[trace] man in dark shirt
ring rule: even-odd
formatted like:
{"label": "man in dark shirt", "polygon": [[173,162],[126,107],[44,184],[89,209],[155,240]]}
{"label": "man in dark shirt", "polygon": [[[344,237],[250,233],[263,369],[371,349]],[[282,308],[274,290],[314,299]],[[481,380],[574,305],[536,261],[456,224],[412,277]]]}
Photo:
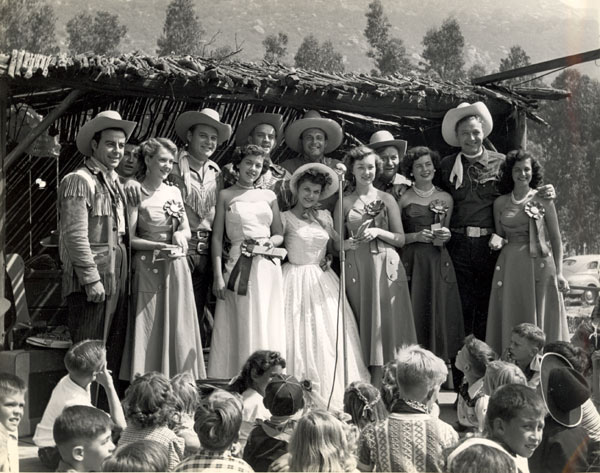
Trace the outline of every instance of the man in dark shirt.
{"label": "man in dark shirt", "polygon": [[[505,155],[483,148],[483,140],[492,132],[493,122],[490,112],[482,102],[472,104],[464,103],[446,113],[442,125],[442,136],[449,145],[460,148],[460,152],[444,157],[440,167],[441,180],[439,185],[453,196],[454,208],[451,220],[452,239],[447,244],[454,265],[462,303],[465,330],[467,334],[472,333],[481,340],[485,340],[486,325],[490,291],[498,253],[490,249],[489,244],[490,237],[495,229],[493,210],[493,203],[500,194],[497,187]],[[554,198],[554,188],[550,185],[539,189],[543,197]]]}

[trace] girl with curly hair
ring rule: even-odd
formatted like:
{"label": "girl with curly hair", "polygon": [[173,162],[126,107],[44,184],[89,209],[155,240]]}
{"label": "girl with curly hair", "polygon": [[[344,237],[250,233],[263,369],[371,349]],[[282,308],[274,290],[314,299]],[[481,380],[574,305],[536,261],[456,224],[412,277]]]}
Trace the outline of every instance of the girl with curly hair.
{"label": "girl with curly hair", "polygon": [[405,235],[397,202],[393,196],[374,187],[374,180],[382,171],[382,161],[373,150],[364,146],[358,146],[349,151],[344,158],[348,180],[355,183],[355,190],[344,199],[342,212],[337,206],[334,214],[335,228],[339,228],[340,221],[345,224],[343,248],[346,252],[346,274],[345,287],[348,298],[358,323],[364,361],[371,371],[371,382],[376,386],[380,385],[383,365],[394,357],[394,351],[397,346],[408,343],[416,343],[417,339],[407,277],[404,266],[397,252],[405,243]]}
{"label": "girl with curly hair", "polygon": [[[256,350],[274,350],[286,353],[285,322],[283,316],[283,291],[281,267],[279,258],[262,256],[254,252],[254,248],[272,249],[283,244],[282,227],[276,195],[272,190],[254,188],[256,180],[268,170],[269,157],[264,149],[255,145],[247,145],[242,148],[237,148],[233,163],[238,173],[238,179],[235,184],[219,192],[213,226],[211,251],[214,271],[213,291],[217,299],[208,369],[209,376],[217,378],[232,377],[238,372],[248,357]],[[230,244],[228,254],[223,252],[225,231]]]}
{"label": "girl with curly hair", "polygon": [[176,411],[176,402],[169,379],[164,374],[156,372],[150,372],[143,375],[137,375],[126,392],[123,403],[127,426],[123,431],[118,443],[118,448],[140,440],[154,440],[164,445],[168,449],[169,465],[169,471],[173,469],[183,457],[185,444],[184,439],[178,436],[168,427],[168,423]]}
{"label": "girl with curly hair", "polygon": [[264,350],[260,350],[253,353],[244,364],[239,375],[232,379],[230,383],[230,390],[237,393],[241,394],[243,401],[243,408],[242,425],[240,430],[239,441],[242,448],[243,449],[256,420],[268,420],[271,415],[269,411],[264,405],[263,400],[265,393],[266,387],[274,375],[281,374],[286,365],[286,360],[282,358],[279,352]]}
{"label": "girl with curly hair", "polygon": [[133,310],[128,323],[125,352],[121,367],[121,378],[129,380],[137,373],[158,371],[170,376],[189,370],[195,379],[206,378],[200,331],[195,303],[189,294],[194,294],[190,269],[185,257],[191,233],[180,190],[175,186],[169,186],[164,182],[172,170],[177,150],[174,144],[166,138],[152,138],[140,144],[136,151],[140,165],[142,198],[139,206],[129,206],[129,219],[131,231],[131,246],[134,251],[133,260]]}
{"label": "girl with curly hair", "polygon": [[[320,208],[320,203],[335,193],[339,186],[337,173],[327,166],[319,163],[308,163],[298,168],[291,178],[290,187],[296,201],[295,206],[282,214],[285,246],[288,251],[288,263],[283,266],[285,313],[287,333],[287,354],[288,372],[297,378],[311,380],[313,388],[325,400],[331,399],[330,406],[336,409],[342,409],[345,384],[350,381],[369,380],[369,373],[363,362],[357,324],[348,301],[345,297],[340,300],[340,280],[328,265],[327,250],[337,235],[330,212]],[[346,352],[348,379],[344,379],[343,335],[346,337]],[[340,314],[341,304],[345,304],[345,334]]]}
{"label": "girl with curly hair", "polygon": [[542,182],[542,169],[536,157],[523,149],[509,152],[501,169],[500,190],[505,193],[494,201],[495,230],[498,237],[490,239],[490,247],[495,250],[502,249],[496,264],[489,302],[486,341],[497,352],[502,352],[510,342],[512,327],[522,323],[530,323],[542,328],[549,343],[558,340],[570,340],[562,292],[568,291],[568,284],[562,273],[562,244],[556,209],[552,200],[541,197],[537,189]]}

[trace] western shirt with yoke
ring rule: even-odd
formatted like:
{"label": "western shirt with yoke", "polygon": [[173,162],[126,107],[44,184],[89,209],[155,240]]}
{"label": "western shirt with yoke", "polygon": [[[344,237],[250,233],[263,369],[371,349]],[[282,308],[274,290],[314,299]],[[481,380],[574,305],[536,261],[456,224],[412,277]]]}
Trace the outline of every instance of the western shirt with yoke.
{"label": "western shirt with yoke", "polygon": [[463,172],[462,183],[457,187],[457,180],[450,178],[458,153],[444,157],[440,165],[441,179],[440,186],[446,191],[450,193],[454,201],[454,208],[451,221],[451,228],[460,228],[468,226],[494,228],[493,203],[500,194],[497,188],[499,178],[500,168],[505,159],[505,155],[492,151],[484,149],[482,155],[474,161],[469,161],[462,153],[460,157],[462,164]]}
{"label": "western shirt with yoke", "polygon": [[117,291],[115,273],[115,250],[126,231],[126,212],[124,195],[116,173],[102,165],[96,158],[86,158],[84,166],[65,176],[61,182],[58,197],[58,204],[60,215],[60,229],[59,248],[61,261],[63,265],[63,296],[82,291],[83,286],[100,281],[102,282],[107,296]]}
{"label": "western shirt with yoke", "polygon": [[168,180],[179,188],[182,194],[185,208],[191,231],[211,231],[215,215],[216,205],[218,193],[221,187],[220,180],[221,171],[216,163],[208,159],[202,164],[198,170],[193,169],[189,162],[193,160],[185,149],[178,154],[177,161],[174,165]]}

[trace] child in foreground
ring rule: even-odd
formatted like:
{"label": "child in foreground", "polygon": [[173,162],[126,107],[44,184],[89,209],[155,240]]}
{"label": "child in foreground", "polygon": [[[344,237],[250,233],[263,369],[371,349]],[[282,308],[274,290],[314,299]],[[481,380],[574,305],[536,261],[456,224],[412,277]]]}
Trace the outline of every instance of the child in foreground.
{"label": "child in foreground", "polygon": [[140,440],[119,448],[109,457],[105,459],[102,465],[102,471],[107,472],[163,472],[168,471],[168,452],[165,446],[157,441],[149,440]]}
{"label": "child in foreground", "polygon": [[65,355],[64,363],[68,373],[61,379],[53,390],[49,401],[44,411],[42,419],[36,428],[33,440],[38,448],[38,455],[40,460],[47,468],[56,469],[59,463],[60,457],[53,438],[53,426],[56,419],[66,407],[77,405],[92,406],[90,387],[93,381],[97,381],[105,390],[108,400],[112,420],[118,428],[123,429],[127,426],[122,407],[113,383],[113,379],[106,366],[106,349],[104,343],[100,340],[84,340],[72,346]]}
{"label": "child in foreground", "polygon": [[141,376],[137,375],[128,389],[123,403],[128,425],[120,437],[118,446],[122,447],[139,440],[154,440],[164,445],[168,450],[169,462],[169,470],[173,469],[183,457],[185,444],[184,439],[176,435],[168,426],[169,420],[173,417],[175,410],[175,400],[169,379],[161,373],[155,372],[150,372]]}
{"label": "child in foreground", "polygon": [[442,383],[446,380],[448,372],[444,361],[431,352],[415,345],[401,347],[397,352],[395,359],[384,366],[382,393],[384,401],[390,414],[387,419],[367,425],[361,432],[358,451],[359,467],[361,471],[408,471],[442,472],[443,465],[442,452],[458,443],[458,435],[452,427],[430,413],[436,400]]}
{"label": "child in foreground", "polygon": [[232,455],[231,448],[237,439],[242,421],[242,412],[243,406],[239,395],[220,390],[214,390],[206,399],[201,401],[196,413],[194,428],[198,435],[201,445],[200,450],[195,454],[187,458],[176,467],[174,471],[206,471],[227,470],[239,472],[253,472],[252,468],[243,460]]}
{"label": "child in foreground", "polygon": [[382,399],[380,391],[371,384],[362,382],[353,382],[345,389],[344,400],[344,412],[350,415],[352,419],[352,423],[360,430],[370,423],[384,420],[389,415]]}
{"label": "child in foreground", "polygon": [[265,421],[257,421],[257,424],[251,432],[244,450],[243,459],[256,471],[267,471],[272,462],[287,453],[291,436],[297,424],[299,416],[295,415],[304,407],[304,391],[297,379],[292,376],[279,374],[274,376],[267,386],[265,391],[264,404],[271,413],[270,419]]}
{"label": "child in foreground", "polygon": [[175,400],[175,409],[176,413],[173,419],[172,426],[170,426],[175,433],[185,441],[185,448],[184,455],[187,456],[196,452],[200,447],[198,437],[194,430],[194,416],[200,400],[200,396],[194,378],[190,372],[185,372],[176,375],[170,380]]}
{"label": "child in foreground", "polygon": [[61,472],[75,471],[84,472],[101,471],[103,461],[111,455],[115,448],[112,438],[112,430],[113,424],[109,416],[104,411],[88,406],[71,406],[64,409],[54,422],[53,431],[53,437],[60,455],[59,465],[56,471]]}
{"label": "child in foreground", "polygon": [[25,403],[25,395],[27,388],[23,380],[13,374],[7,373],[0,373],[0,471],[19,472],[18,437],[18,428],[23,415]]}
{"label": "child in foreground", "polygon": [[465,338],[464,345],[458,353],[455,362],[455,367],[465,375],[459,389],[457,404],[457,414],[459,425],[462,429],[477,430],[481,428],[481,420],[485,418],[487,399],[483,389],[484,377],[486,370],[487,364],[497,358],[496,353],[484,342],[476,338],[471,334]]}
{"label": "child in foreground", "polygon": [[509,384],[499,388],[491,395],[488,406],[486,421],[486,426],[489,439],[498,443],[514,458],[518,468],[523,473],[529,473],[528,460],[542,441],[542,433],[544,426],[546,410],[541,396],[533,389],[523,385]]}
{"label": "child in foreground", "polygon": [[543,330],[535,325],[530,323],[522,323],[513,327],[509,346],[505,351],[502,358],[507,361],[514,363],[521,368],[526,377],[528,386],[535,389],[539,383],[540,373],[541,354],[545,343],[546,337]]}

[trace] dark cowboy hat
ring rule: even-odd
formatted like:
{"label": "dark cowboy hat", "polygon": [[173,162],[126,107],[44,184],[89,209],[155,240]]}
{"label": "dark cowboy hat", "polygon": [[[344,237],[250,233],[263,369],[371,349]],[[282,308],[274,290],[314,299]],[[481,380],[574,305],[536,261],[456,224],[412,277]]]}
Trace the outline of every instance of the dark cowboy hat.
{"label": "dark cowboy hat", "polygon": [[556,353],[548,353],[543,356],[540,371],[540,384],[543,400],[550,414],[555,421],[566,427],[575,427],[581,422],[582,414],[581,406],[590,396],[590,391],[584,376],[575,370],[566,358]]}

